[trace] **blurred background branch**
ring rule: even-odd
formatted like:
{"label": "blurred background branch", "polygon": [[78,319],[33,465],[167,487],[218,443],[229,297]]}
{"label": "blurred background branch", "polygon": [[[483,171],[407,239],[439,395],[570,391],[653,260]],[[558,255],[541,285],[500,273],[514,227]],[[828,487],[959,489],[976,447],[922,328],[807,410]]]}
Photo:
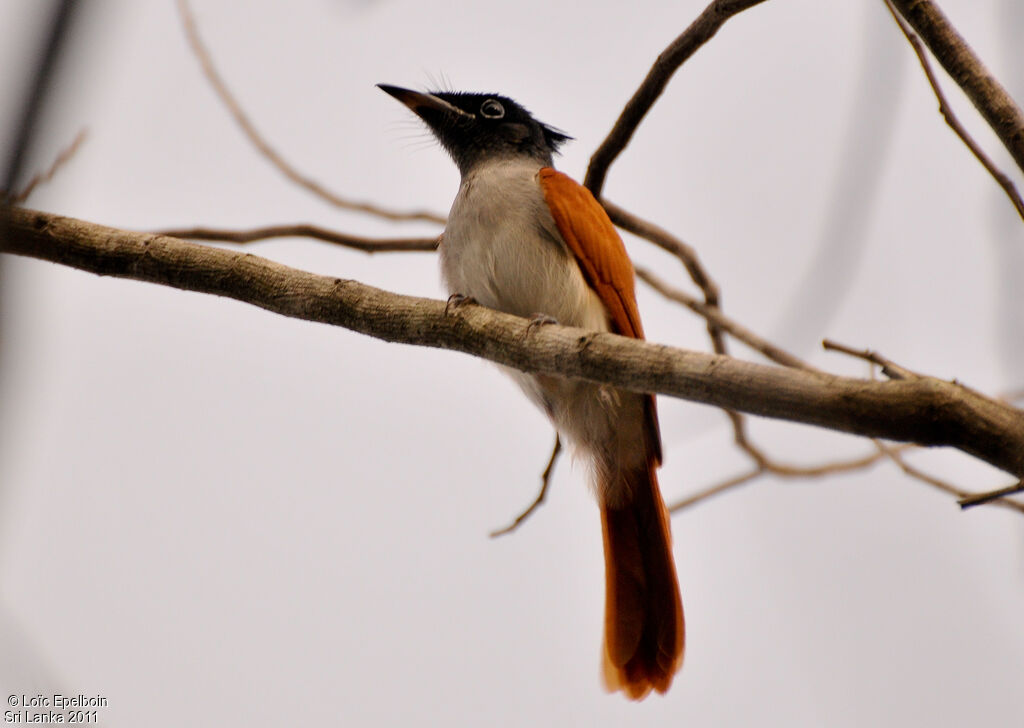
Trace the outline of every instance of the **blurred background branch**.
{"label": "blurred background branch", "polygon": [[444,224],[444,216],[428,211],[399,211],[364,202],[355,201],[330,190],[319,182],[301,172],[277,152],[257,130],[214,66],[211,55],[200,37],[188,0],[176,0],[179,13],[191,50],[199,62],[205,77],[246,137],[268,161],[291,182],[303,188],[316,197],[338,208],[354,211],[396,222],[405,221],[424,221]]}
{"label": "blurred background branch", "polygon": [[[0,180],[0,242],[11,234],[11,205],[23,202],[37,186],[51,179],[75,153],[86,136],[83,130],[45,171],[36,174],[23,184],[22,180],[40,139],[40,130],[47,115],[61,60],[77,19],[87,11],[89,0],[57,0],[52,2],[37,47],[23,64],[27,80],[22,101],[4,99],[15,112],[13,131],[1,148],[3,163]],[[17,691],[57,693],[62,686],[61,672],[9,607],[8,601],[0,593],[0,685],[7,694]],[[8,363],[12,355],[8,345],[9,276],[4,256],[0,255],[0,463],[13,451],[5,421],[9,414],[3,405],[10,401],[14,384],[8,374]],[[14,524],[8,514],[12,500],[10,484],[0,477],[0,535],[5,536]],[[8,700],[7,707],[15,705]]]}

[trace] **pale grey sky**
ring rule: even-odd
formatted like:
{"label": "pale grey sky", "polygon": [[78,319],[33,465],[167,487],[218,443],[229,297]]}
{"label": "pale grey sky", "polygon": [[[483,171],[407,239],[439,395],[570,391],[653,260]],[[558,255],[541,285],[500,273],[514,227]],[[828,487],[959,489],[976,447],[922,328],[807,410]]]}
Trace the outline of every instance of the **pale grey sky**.
{"label": "pale grey sky", "polygon": [[[7,694],[85,693],[109,698],[99,717],[109,726],[356,725],[1016,726],[1024,721],[1019,682],[1024,670],[1024,542],[1021,515],[988,508],[962,514],[951,499],[887,467],[817,482],[762,481],[674,516],[675,551],[688,626],[687,660],[669,695],[634,704],[601,691],[598,668],[604,589],[599,519],[579,468],[560,462],[548,503],[513,537],[487,539],[532,499],[554,435],[543,418],[494,367],[463,355],[392,345],[333,328],[280,318],[242,304],[11,258],[5,259],[5,357],[0,384],[0,689]],[[735,18],[681,70],[608,177],[607,197],[673,231],[695,246],[722,288],[727,312],[834,372],[864,375],[861,363],[815,349],[822,336],[875,349],[910,367],[996,393],[1024,385],[1019,311],[1024,229],[997,187],[944,125],[917,63],[880,2],[773,1]],[[576,178],[654,58],[702,9],[705,1],[577,4],[523,0],[512,14],[493,3],[194,1],[198,22],[222,72],[263,133],[294,164],[342,194],[405,208],[447,209],[457,186],[457,170],[402,106],[373,87],[376,82],[503,92],[576,138],[557,164]],[[389,224],[332,209],[290,185],[252,150],[201,77],[170,1],[95,0],[70,51],[33,166],[40,167],[86,125],[89,140],[59,177],[30,201],[36,207],[123,228],[311,222],[349,232],[388,235],[432,233],[431,226]],[[746,469],[719,411],[661,398],[665,498],[675,499]],[[255,255],[405,293],[443,297],[434,255],[367,256],[299,239],[252,246]],[[941,4],[996,74],[1020,85],[1022,19],[1012,0],[943,0]],[[864,452],[867,443],[802,427],[756,421],[753,435],[777,457],[807,464]],[[35,0],[0,3],[0,98],[13,100],[24,75],[18,61],[37,32]],[[706,349],[702,323],[643,289],[639,299],[649,339]],[[916,453],[913,463],[973,490],[1002,485],[1007,477],[954,452]],[[679,264],[638,240],[626,240],[634,258],[686,286]],[[944,77],[962,118],[1008,172],[1007,156]],[[854,225],[841,265],[814,268],[817,251]],[[807,299],[808,280],[819,289],[802,327],[791,302]]]}

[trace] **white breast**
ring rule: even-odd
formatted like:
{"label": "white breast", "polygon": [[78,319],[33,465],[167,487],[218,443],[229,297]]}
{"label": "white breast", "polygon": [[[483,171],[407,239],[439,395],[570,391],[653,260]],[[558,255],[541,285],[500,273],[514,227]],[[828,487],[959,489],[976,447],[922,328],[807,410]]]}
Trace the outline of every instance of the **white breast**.
{"label": "white breast", "polygon": [[450,292],[469,296],[482,305],[524,317],[545,314],[564,324],[595,330],[608,330],[607,314],[599,299],[586,283],[572,255],[563,242],[544,198],[537,175],[541,167],[536,162],[507,160],[492,163],[474,170],[464,178],[450,213],[440,250],[442,274]]}
{"label": "white breast", "polygon": [[[450,292],[468,296],[485,306],[524,317],[545,314],[561,323],[596,331],[609,331],[608,313],[595,292],[587,285],[573,255],[563,241],[547,205],[537,175],[541,166],[534,162],[505,162],[492,163],[467,175],[454,202],[440,248],[442,273]],[[501,366],[551,419],[563,438],[586,457],[600,477],[594,480],[605,485],[600,498],[609,503],[622,496],[613,492],[623,480],[618,473],[645,466],[645,449],[636,445],[644,426],[644,397],[581,381],[543,375],[532,375]]]}

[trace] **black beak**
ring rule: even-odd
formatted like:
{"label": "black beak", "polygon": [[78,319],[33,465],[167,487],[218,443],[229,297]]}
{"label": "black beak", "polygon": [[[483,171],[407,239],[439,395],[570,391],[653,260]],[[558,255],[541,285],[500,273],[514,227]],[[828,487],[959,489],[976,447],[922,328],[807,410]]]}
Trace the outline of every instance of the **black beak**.
{"label": "black beak", "polygon": [[474,118],[473,116],[438,97],[428,93],[423,93],[395,86],[384,84],[376,84],[379,88],[401,102],[422,118],[424,111],[432,110],[447,115],[458,117]]}

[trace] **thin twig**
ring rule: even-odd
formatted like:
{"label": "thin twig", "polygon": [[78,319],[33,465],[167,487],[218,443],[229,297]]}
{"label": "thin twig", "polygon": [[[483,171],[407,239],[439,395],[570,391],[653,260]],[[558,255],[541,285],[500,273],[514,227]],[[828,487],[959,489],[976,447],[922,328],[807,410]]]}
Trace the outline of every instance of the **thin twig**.
{"label": "thin twig", "polygon": [[764,467],[756,467],[749,471],[702,490],[692,495],[674,502],[668,505],[668,510],[673,513],[677,512],[703,501],[749,482],[761,476],[767,472]]}
{"label": "thin twig", "polygon": [[[733,477],[671,504],[668,510],[675,512],[691,506],[713,496],[720,494],[765,475],[772,475],[789,478],[804,479],[818,478],[828,475],[865,469],[880,461],[887,454],[879,450],[873,453],[857,458],[809,466],[788,464],[766,459],[746,473]],[[911,444],[904,443],[891,447],[896,452],[915,447]]]}
{"label": "thin twig", "polygon": [[[954,496],[959,500],[971,498],[974,494],[965,491],[943,480],[929,474],[909,464],[890,446],[876,440],[876,445],[907,475],[932,486],[937,489]],[[1024,513],[1024,504],[1003,498],[989,501],[988,505],[1000,506]]]}
{"label": "thin twig", "polygon": [[769,461],[756,466],[750,471],[723,481],[670,504],[668,509],[673,513],[680,511],[766,475],[800,479],[815,478],[838,473],[865,469],[875,464],[883,458],[888,458],[901,469],[906,476],[925,483],[943,492],[957,497],[962,509],[983,504],[995,505],[1024,513],[1024,504],[1004,498],[1024,491],[1024,481],[1003,489],[979,494],[971,494],[947,482],[933,476],[907,463],[901,456],[904,451],[917,448],[913,443],[887,444],[873,438],[876,452],[859,458],[812,466],[798,466]]}
{"label": "thin twig", "polygon": [[[635,235],[651,242],[676,257],[680,261],[695,284],[701,289],[707,306],[721,309],[720,289],[702,264],[694,248],[662,228],[629,212],[608,200],[601,200],[602,204],[605,208],[614,224]],[[716,353],[727,353],[721,330],[713,321],[708,320],[708,330]]]}
{"label": "thin twig", "polygon": [[491,532],[489,537],[494,538],[513,532],[542,504],[545,499],[553,469],[562,448],[560,438],[556,433],[556,438],[551,455],[541,478],[542,482],[540,490],[534,501],[507,526]]}
{"label": "thin twig", "polygon": [[288,179],[323,200],[339,208],[355,211],[394,221],[425,221],[443,224],[445,220],[443,216],[427,211],[408,212],[391,210],[368,203],[351,201],[329,190],[318,182],[300,172],[281,156],[259,133],[214,66],[211,55],[203,43],[187,0],[177,0],[178,11],[190,46],[201,66],[204,74],[217,95],[227,108],[238,125],[255,148]]}
{"label": "thin twig", "polygon": [[929,83],[939,103],[939,109],[946,122],[1006,193],[1022,220],[1024,220],[1024,201],[1011,179],[999,169],[962,125],[949,104],[932,69],[923,44],[920,39],[911,29],[890,0],[883,0],[892,16],[914,51],[923,69]]}
{"label": "thin twig", "polygon": [[[815,478],[831,474],[854,471],[868,467],[882,459],[883,453],[877,450],[872,453],[858,458],[813,466],[794,466],[776,462],[769,465],[768,470],[773,474],[786,477]],[[900,443],[889,448],[896,453],[916,447],[911,443]]]}
{"label": "thin twig", "polygon": [[892,361],[869,349],[859,350],[825,338],[822,343],[824,349],[843,353],[866,361],[881,367],[883,373],[891,379],[898,380],[922,378],[922,376]]}
{"label": "thin twig", "polygon": [[664,90],[677,69],[714,35],[728,19],[742,11],[759,4],[765,0],[716,0],[707,6],[697,19],[660,54],[645,78],[624,108],[610,133],[593,154],[583,184],[599,199],[611,164],[628,144],[640,123]]}
{"label": "thin twig", "polygon": [[961,498],[958,502],[962,510],[990,502],[994,500],[1019,493],[1024,492],[1024,481],[1019,481],[1018,483],[1001,489],[977,494],[965,498]]}
{"label": "thin twig", "polygon": [[56,174],[74,155],[87,137],[87,129],[81,129],[70,144],[58,154],[48,169],[34,175],[27,183],[23,189],[11,198],[12,204],[23,204],[37,187],[50,181]]}
{"label": "thin twig", "polygon": [[664,229],[628,211],[607,199],[602,199],[601,202],[613,223],[627,231],[656,245],[680,260],[693,281],[705,295],[705,300],[709,305],[718,306],[720,290],[701,262],[695,249]]}
{"label": "thin twig", "polygon": [[292,224],[265,227],[246,230],[230,230],[200,227],[159,231],[154,233],[183,239],[198,239],[212,241],[238,243],[247,243],[282,237],[306,237],[370,253],[381,252],[427,252],[436,251],[438,244],[438,238],[387,238],[377,239],[351,235],[308,224]]}
{"label": "thin twig", "polygon": [[637,277],[645,282],[662,295],[685,306],[699,315],[715,326],[764,356],[768,359],[781,365],[809,371],[817,371],[814,367],[753,332],[724,314],[719,308],[700,301],[681,290],[671,286],[646,268],[638,267],[636,271]]}

